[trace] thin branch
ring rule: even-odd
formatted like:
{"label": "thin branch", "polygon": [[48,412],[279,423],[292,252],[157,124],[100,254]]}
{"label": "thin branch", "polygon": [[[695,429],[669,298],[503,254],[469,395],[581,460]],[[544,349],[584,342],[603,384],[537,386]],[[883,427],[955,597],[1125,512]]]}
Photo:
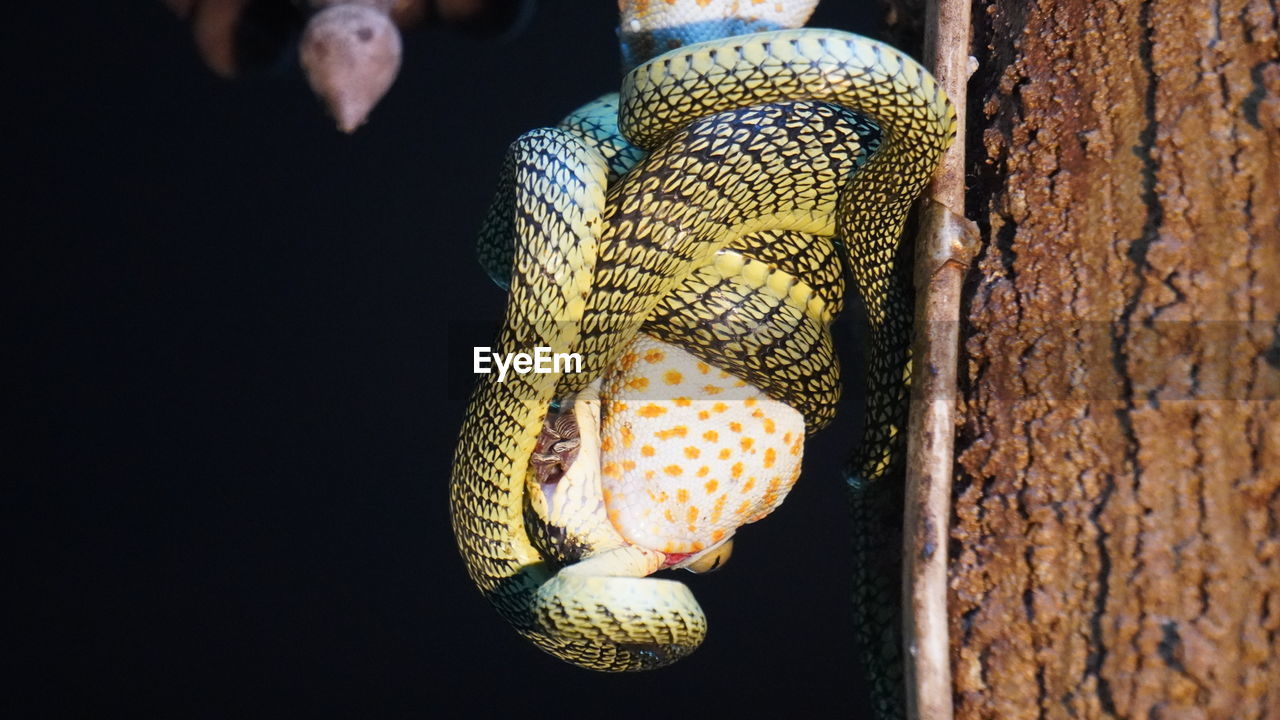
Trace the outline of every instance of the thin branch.
{"label": "thin branch", "polygon": [[957,140],[942,159],[939,172],[921,200],[921,220],[915,255],[916,311],[911,399],[908,432],[907,486],[904,525],[904,602],[908,603],[904,631],[904,652],[907,687],[907,717],[925,720],[949,720],[953,717],[947,602],[947,553],[956,406],[956,384],[961,286],[976,240],[976,228],[963,217],[966,86],[970,72],[970,0],[928,0],[925,25],[924,60],[957,108]]}

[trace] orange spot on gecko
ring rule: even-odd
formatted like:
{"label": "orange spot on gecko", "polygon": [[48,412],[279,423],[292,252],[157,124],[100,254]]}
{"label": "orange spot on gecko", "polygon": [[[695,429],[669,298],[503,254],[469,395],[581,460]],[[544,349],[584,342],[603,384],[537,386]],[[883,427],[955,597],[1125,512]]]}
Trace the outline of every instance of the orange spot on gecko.
{"label": "orange spot on gecko", "polygon": [[634,435],[629,425],[622,425],[620,432],[622,443],[624,448],[630,448],[634,440]]}
{"label": "orange spot on gecko", "polygon": [[664,516],[665,520],[669,523],[675,523],[676,521],[672,510],[669,508],[664,511]]}
{"label": "orange spot on gecko", "polygon": [[665,354],[662,350],[654,348],[656,349],[651,349],[645,353],[644,360],[649,363],[657,363],[662,361],[665,357]]}
{"label": "orange spot on gecko", "polygon": [[710,365],[700,361],[696,363],[698,371],[702,374],[708,374],[710,370]]}
{"label": "orange spot on gecko", "polygon": [[714,430],[709,430],[703,433],[702,437],[709,442],[716,442],[718,439],[718,432]]}
{"label": "orange spot on gecko", "polygon": [[612,462],[607,462],[602,468],[602,473],[608,477],[617,478],[621,476],[621,473],[616,463]]}
{"label": "orange spot on gecko", "polygon": [[711,539],[712,543],[718,542],[723,539],[725,534],[724,530],[718,529],[712,532]]}
{"label": "orange spot on gecko", "polygon": [[649,418],[654,418],[666,413],[667,409],[653,403],[649,403],[636,412],[642,417]]}
{"label": "orange spot on gecko", "polygon": [[620,359],[620,363],[624,371],[626,370],[630,370],[637,360],[637,354],[630,352],[623,355]]}
{"label": "orange spot on gecko", "polygon": [[664,473],[672,477],[676,477],[682,474],[682,468],[678,465],[672,464],[664,468]]}
{"label": "orange spot on gecko", "polygon": [[698,412],[698,420],[707,420],[710,416],[710,411],[703,410]]}
{"label": "orange spot on gecko", "polygon": [[783,437],[783,442],[789,444],[792,438],[792,432],[786,432]]}
{"label": "orange spot on gecko", "polygon": [[722,448],[717,457],[722,460],[730,458],[731,452],[728,448]]}
{"label": "orange spot on gecko", "polygon": [[729,428],[734,432],[742,432],[742,427],[741,423],[735,421],[729,423]]}
{"label": "orange spot on gecko", "polygon": [[678,371],[672,370],[667,370],[663,377],[665,383],[669,385],[678,385],[682,380],[682,375]]}
{"label": "orange spot on gecko", "polygon": [[768,447],[765,452],[763,461],[763,465],[765,468],[769,468],[773,466],[776,460],[776,450],[772,447]]}
{"label": "orange spot on gecko", "polygon": [[750,450],[754,443],[753,438],[748,437],[744,437],[740,442],[740,446],[744,452]]}
{"label": "orange spot on gecko", "polygon": [[688,492],[686,488],[681,488],[677,490],[676,499],[678,503],[684,503],[688,501]]}
{"label": "orange spot on gecko", "polygon": [[690,506],[687,511],[686,516],[687,522],[692,524],[696,521],[699,511],[697,506]]}
{"label": "orange spot on gecko", "polygon": [[767,434],[771,434],[775,432],[776,428],[775,422],[770,418],[765,418],[763,425],[764,429]]}
{"label": "orange spot on gecko", "polygon": [[647,377],[643,376],[637,376],[626,382],[627,386],[633,389],[644,389],[649,385],[649,381]]}
{"label": "orange spot on gecko", "polygon": [[740,461],[732,466],[731,471],[732,477],[736,479],[742,475],[743,469],[743,465]]}
{"label": "orange spot on gecko", "polygon": [[686,426],[678,425],[666,430],[655,432],[655,436],[662,440],[666,440],[672,437],[685,437],[688,432]]}
{"label": "orange spot on gecko", "polygon": [[685,407],[690,406],[691,402],[690,398],[686,397],[676,397],[673,401],[677,407]]}
{"label": "orange spot on gecko", "polygon": [[618,401],[613,401],[610,406],[610,412],[613,414],[620,414],[627,411],[628,405],[625,403]]}
{"label": "orange spot on gecko", "polygon": [[703,387],[704,392],[709,395],[716,395],[723,392],[723,388],[719,386],[708,384]]}
{"label": "orange spot on gecko", "polygon": [[646,444],[641,447],[641,454],[645,457],[651,457],[655,455],[655,449],[650,445]]}
{"label": "orange spot on gecko", "polygon": [[763,418],[764,414],[762,410],[758,409],[752,412],[752,417],[759,419]]}
{"label": "orange spot on gecko", "polygon": [[645,479],[648,480],[652,480],[654,476],[654,471],[648,469],[645,473]]}
{"label": "orange spot on gecko", "polygon": [[734,515],[738,517],[742,517],[746,516],[751,507],[752,504],[750,500],[745,500],[734,510]]}
{"label": "orange spot on gecko", "polygon": [[709,467],[705,465],[702,465],[696,474],[699,477],[704,477],[709,474]]}
{"label": "orange spot on gecko", "polygon": [[723,370],[719,372],[719,378],[722,379],[727,379],[731,377],[731,375],[727,372]]}
{"label": "orange spot on gecko", "polygon": [[724,506],[727,500],[727,494],[722,494],[717,499],[713,507],[712,513],[710,521],[714,524],[719,522],[723,511]]}
{"label": "orange spot on gecko", "polygon": [[748,478],[741,488],[741,492],[745,493],[750,491],[754,487],[757,479],[753,476],[748,476]]}
{"label": "orange spot on gecko", "polygon": [[753,397],[749,397],[744,400],[744,405],[747,407],[752,407],[758,403],[757,399]]}
{"label": "orange spot on gecko", "polygon": [[624,460],[622,463],[622,467],[624,471],[630,471],[635,469],[636,465],[635,461],[629,460]]}
{"label": "orange spot on gecko", "polygon": [[718,480],[712,479],[705,483],[704,488],[707,494],[711,494],[717,489],[718,485]]}
{"label": "orange spot on gecko", "polygon": [[693,446],[687,446],[684,450],[684,454],[687,458],[692,459],[697,459],[700,455],[700,451],[697,447]]}
{"label": "orange spot on gecko", "polygon": [[726,411],[728,407],[725,403],[721,402],[716,402],[712,408],[714,412],[718,413],[722,413]]}
{"label": "orange spot on gecko", "polygon": [[600,447],[601,451],[607,452],[611,450],[613,446],[611,437],[606,437],[600,442]]}

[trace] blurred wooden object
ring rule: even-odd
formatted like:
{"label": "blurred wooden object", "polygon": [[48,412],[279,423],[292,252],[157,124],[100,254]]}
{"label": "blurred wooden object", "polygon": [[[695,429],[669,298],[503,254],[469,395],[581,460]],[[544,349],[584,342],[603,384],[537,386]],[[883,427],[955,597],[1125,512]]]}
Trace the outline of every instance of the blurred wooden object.
{"label": "blurred wooden object", "polygon": [[494,35],[512,31],[528,14],[533,0],[162,0],[179,17],[190,24],[197,49],[204,63],[218,76],[231,79],[261,67],[274,65],[296,41],[300,63],[313,90],[323,101],[341,131],[349,133],[360,127],[394,82],[401,62],[401,31],[419,25],[447,25],[477,36]]}

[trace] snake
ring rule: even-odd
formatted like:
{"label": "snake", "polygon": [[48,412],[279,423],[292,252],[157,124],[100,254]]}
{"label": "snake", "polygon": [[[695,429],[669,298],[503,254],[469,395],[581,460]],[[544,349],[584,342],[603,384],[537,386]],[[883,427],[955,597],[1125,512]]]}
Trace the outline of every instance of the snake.
{"label": "snake", "polygon": [[[712,569],[725,560],[736,525],[757,520],[779,503],[798,471],[803,437],[829,422],[840,390],[828,329],[841,304],[846,267],[865,305],[869,332],[867,424],[851,465],[851,482],[872,486],[892,474],[902,450],[911,308],[894,261],[907,212],[955,135],[955,112],[937,83],[917,62],[888,45],[843,31],[800,28],[750,32],[653,51],[624,76],[621,89],[573,113],[557,126],[527,132],[508,150],[498,194],[481,231],[481,262],[509,294],[496,348],[507,354],[543,347],[582,359],[576,370],[479,377],[463,420],[449,484],[453,531],[470,578],[507,621],[537,647],[563,660],[597,671],[646,670],[670,664],[694,651],[706,634],[707,619],[684,583],[648,575],[661,568]],[[642,474],[669,471],[687,482],[667,494],[699,493],[704,502],[661,496]],[[723,458],[718,428],[732,427],[739,450]],[[722,501],[720,485],[732,485],[733,507]]]}

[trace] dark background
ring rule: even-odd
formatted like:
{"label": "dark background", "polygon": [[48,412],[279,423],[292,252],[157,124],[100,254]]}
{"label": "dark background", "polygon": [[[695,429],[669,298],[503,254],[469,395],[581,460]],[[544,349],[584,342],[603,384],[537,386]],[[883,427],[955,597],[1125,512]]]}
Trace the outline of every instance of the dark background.
{"label": "dark background", "polygon": [[[670,669],[625,677],[587,673],[545,656],[510,630],[469,583],[449,530],[446,493],[452,451],[469,387],[471,347],[488,341],[504,300],[473,260],[473,240],[507,144],[526,129],[546,125],[618,83],[614,1],[543,0],[523,33],[502,43],[435,29],[409,31],[399,80],[366,125],[351,138],[335,132],[291,61],[233,83],[216,79],[200,64],[186,27],[157,3],[34,3],[5,19],[4,187],[5,287],[13,295],[5,397],[18,422],[10,433],[8,551],[16,565],[8,585],[17,642],[7,648],[10,677],[27,676],[5,702],[100,712],[119,707],[187,718],[269,709],[382,716],[454,713],[637,717],[666,712],[859,716],[867,704],[848,621],[847,528],[839,470],[858,423],[856,409],[807,445],[804,477],[778,513],[738,534],[737,553],[722,573],[688,580],[709,615],[711,634],[700,651]],[[827,0],[812,24],[874,33],[875,11],[861,3]],[[857,379],[857,348],[845,356],[846,376]],[[846,392],[857,407],[859,381]]]}

